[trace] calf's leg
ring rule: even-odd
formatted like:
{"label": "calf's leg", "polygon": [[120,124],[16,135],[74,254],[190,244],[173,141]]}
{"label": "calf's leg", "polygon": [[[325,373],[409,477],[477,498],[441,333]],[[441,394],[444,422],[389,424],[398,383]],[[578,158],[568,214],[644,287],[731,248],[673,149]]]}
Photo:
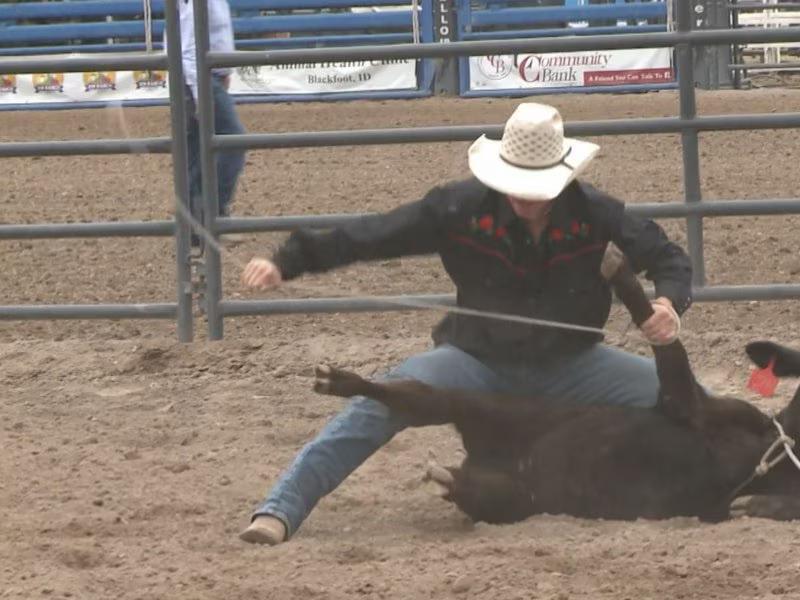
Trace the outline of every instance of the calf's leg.
{"label": "calf's leg", "polygon": [[[436,424],[453,423],[458,427],[480,428],[481,433],[478,437],[484,442],[492,444],[496,436],[502,435],[503,428],[496,425],[505,418],[513,422],[518,420],[519,414],[512,403],[504,403],[490,395],[453,390],[438,389],[415,380],[392,380],[380,382],[369,381],[353,373],[323,365],[316,368],[315,392],[342,397],[363,395],[382,403],[391,410],[405,415],[410,424],[419,426]],[[475,464],[468,459],[461,467],[446,468],[436,464],[429,465],[426,479],[433,481],[440,487],[440,495],[446,500],[454,503],[474,521],[511,522],[522,519],[533,513],[533,498],[520,479],[495,467]],[[464,435],[465,446],[469,446],[469,435]]]}
{"label": "calf's leg", "polygon": [[320,365],[315,370],[316,378],[314,389],[318,393],[342,397],[348,397],[362,395],[378,401],[391,409],[411,416],[414,425],[427,425],[451,423],[455,424],[484,421],[493,422],[516,421],[519,415],[512,401],[504,402],[489,394],[457,390],[440,389],[412,379],[377,382],[366,380],[354,373],[331,367],[327,365]]}
{"label": "calf's leg", "polygon": [[[356,395],[341,412],[326,425],[316,438],[306,444],[282,475],[261,505],[255,510],[255,516],[268,515],[279,517],[287,526],[290,535],[294,534],[320,499],[332,491],[355,469],[405,427],[413,425],[401,415],[393,413],[384,405],[367,397]],[[414,378],[442,387],[455,387],[462,386],[490,391],[496,387],[493,372],[474,358],[451,346],[442,345],[427,352],[411,356],[387,374],[387,378]]]}
{"label": "calf's leg", "polygon": [[[652,347],[656,363],[660,386],[659,400],[657,408],[665,415],[677,421],[696,424],[700,418],[700,408],[705,394],[696,381],[686,351],[678,338],[670,344]],[[613,245],[609,245],[604,261],[602,272],[617,295],[629,311],[635,324],[640,326],[655,313],[636,275],[633,272],[626,258]]]}
{"label": "calf's leg", "polygon": [[490,467],[474,464],[468,460],[460,467],[443,467],[435,463],[429,464],[425,480],[434,482],[439,489],[439,495],[445,500],[453,503],[474,522],[507,523],[519,521],[535,513],[534,496],[521,479],[513,474]]}

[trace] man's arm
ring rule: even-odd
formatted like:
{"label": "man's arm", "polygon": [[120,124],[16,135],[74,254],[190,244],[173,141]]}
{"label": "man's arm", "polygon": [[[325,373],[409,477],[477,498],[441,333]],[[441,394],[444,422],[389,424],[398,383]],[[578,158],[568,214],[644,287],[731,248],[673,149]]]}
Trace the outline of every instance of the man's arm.
{"label": "man's arm", "polygon": [[644,272],[646,278],[654,282],[656,297],[667,299],[678,314],[682,314],[691,304],[691,284],[692,270],[689,258],[680,246],[669,240],[663,229],[654,221],[630,215],[625,212],[623,203],[587,184],[582,184],[594,217],[605,230],[609,238],[627,257],[634,272],[639,273]]}
{"label": "man's arm", "polygon": [[690,260],[681,247],[669,240],[662,228],[652,220],[638,218],[623,213],[619,226],[612,239],[628,257],[635,272],[639,273],[644,271],[645,277],[654,282],[656,298],[667,298],[678,314],[683,314],[691,304],[691,280],[692,272]]}
{"label": "man's arm", "polygon": [[676,339],[680,331],[680,315],[687,310],[691,303],[691,264],[687,255],[678,245],[670,241],[661,227],[652,220],[639,218],[626,214],[623,203],[587,185],[585,190],[596,221],[605,229],[609,239],[627,256],[632,269],[637,273],[644,271],[646,277],[654,282],[656,299],[652,303],[654,314],[641,325],[642,333],[651,344],[661,345],[669,343]]}
{"label": "man's arm", "polygon": [[430,191],[422,200],[401,206],[389,212],[366,216],[330,230],[296,230],[275,253],[273,260],[284,280],[292,279],[304,273],[325,271],[354,262],[433,253],[437,251],[442,237],[443,217],[453,199],[445,199],[441,189],[437,187]]}
{"label": "man's arm", "polygon": [[668,344],[675,340],[680,332],[680,315],[686,311],[691,303],[691,265],[688,257],[678,245],[670,241],[661,227],[651,220],[641,219],[622,213],[619,227],[614,233],[614,241],[629,258],[635,272],[644,271],[646,277],[654,282],[656,299],[652,303],[654,314],[640,326],[644,336],[651,344],[658,345]]}

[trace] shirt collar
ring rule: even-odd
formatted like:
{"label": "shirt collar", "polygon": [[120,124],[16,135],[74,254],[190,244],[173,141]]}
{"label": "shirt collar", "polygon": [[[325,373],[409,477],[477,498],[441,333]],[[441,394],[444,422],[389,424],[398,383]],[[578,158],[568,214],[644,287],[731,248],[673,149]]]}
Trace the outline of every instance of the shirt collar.
{"label": "shirt collar", "polygon": [[494,191],[490,192],[495,195],[498,204],[497,217],[498,226],[507,227],[514,222],[519,220],[512,208],[505,194]]}
{"label": "shirt collar", "polygon": [[[550,214],[549,223],[560,223],[569,218],[570,214],[570,199],[575,193],[577,182],[573,181],[563,190],[559,196],[554,199]],[[521,221],[514,212],[505,194],[489,189],[489,193],[497,204],[497,225],[507,227],[516,221]]]}

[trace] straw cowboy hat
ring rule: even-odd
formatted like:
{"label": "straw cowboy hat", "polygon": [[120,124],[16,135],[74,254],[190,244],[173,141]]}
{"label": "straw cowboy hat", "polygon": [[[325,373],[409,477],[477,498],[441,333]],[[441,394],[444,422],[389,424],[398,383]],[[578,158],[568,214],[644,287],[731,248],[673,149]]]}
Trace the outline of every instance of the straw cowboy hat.
{"label": "straw cowboy hat", "polygon": [[524,103],[519,105],[506,123],[502,139],[498,141],[482,136],[471,145],[468,154],[469,167],[475,177],[492,189],[524,200],[545,201],[553,199],[586,168],[599,150],[599,146],[592,143],[564,137],[563,121],[558,110],[551,106],[535,103]]}

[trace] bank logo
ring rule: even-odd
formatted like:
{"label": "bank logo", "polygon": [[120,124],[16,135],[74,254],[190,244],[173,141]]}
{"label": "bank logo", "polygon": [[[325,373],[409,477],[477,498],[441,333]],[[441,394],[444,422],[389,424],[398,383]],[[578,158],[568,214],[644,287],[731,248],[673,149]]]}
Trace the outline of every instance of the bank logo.
{"label": "bank logo", "polygon": [[583,74],[588,70],[601,71],[607,69],[611,57],[611,53],[593,52],[575,53],[547,54],[538,55],[534,54],[521,56],[518,62],[518,70],[520,78],[527,83],[549,86],[574,86],[581,85],[583,81]]}
{"label": "bank logo", "polygon": [[512,71],[514,67],[514,57],[510,56],[493,55],[478,58],[478,69],[487,79],[494,80],[501,80],[507,77]]}

